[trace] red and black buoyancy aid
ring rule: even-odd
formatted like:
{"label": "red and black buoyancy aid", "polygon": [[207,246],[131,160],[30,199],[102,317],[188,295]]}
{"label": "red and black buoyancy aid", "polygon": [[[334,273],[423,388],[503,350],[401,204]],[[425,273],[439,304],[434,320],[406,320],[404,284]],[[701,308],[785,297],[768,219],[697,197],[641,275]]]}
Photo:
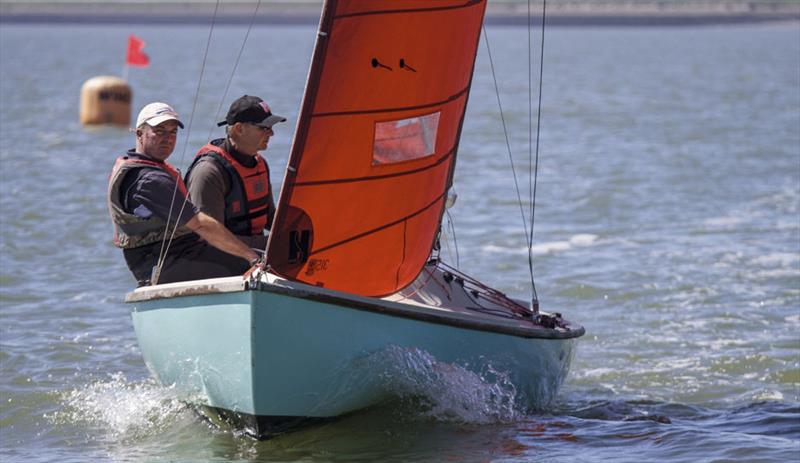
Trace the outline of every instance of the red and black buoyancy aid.
{"label": "red and black buoyancy aid", "polygon": [[[173,178],[184,197],[188,197],[188,191],[180,175],[172,166],[165,162],[159,162],[135,156],[125,155],[117,158],[109,178],[108,201],[109,212],[114,226],[114,244],[120,248],[129,249],[154,243],[163,240],[167,232],[172,233],[171,227],[162,219],[155,217],[144,219],[124,210],[121,195],[121,186],[126,175],[133,170],[143,168],[153,168],[166,172]],[[182,236],[191,232],[188,228],[179,226],[172,237]]]}
{"label": "red and black buoyancy aid", "polygon": [[252,167],[246,167],[236,160],[223,148],[215,145],[222,140],[215,140],[200,148],[192,164],[187,171],[186,178],[188,179],[192,169],[203,156],[210,156],[227,172],[230,183],[230,187],[225,199],[225,215],[224,220],[226,228],[238,235],[262,235],[264,230],[271,228],[271,217],[269,217],[269,208],[272,201],[272,192],[268,165],[261,155],[255,156],[256,164]]}

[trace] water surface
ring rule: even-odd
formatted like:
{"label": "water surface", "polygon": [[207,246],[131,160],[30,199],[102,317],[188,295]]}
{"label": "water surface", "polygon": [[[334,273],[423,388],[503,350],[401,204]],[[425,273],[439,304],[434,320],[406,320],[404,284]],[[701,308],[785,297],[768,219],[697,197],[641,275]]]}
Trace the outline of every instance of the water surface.
{"label": "water surface", "polygon": [[[170,27],[39,26],[3,24],[0,32],[0,457],[4,461],[463,461],[796,461],[800,452],[800,28],[796,24],[754,27],[549,29],[547,34],[534,244],[536,287],[544,309],[561,312],[586,326],[571,373],[556,403],[541,411],[505,408],[512,390],[425,360],[425,352],[405,351],[403,375],[391,404],[263,443],[211,427],[183,405],[169,389],[155,385],[143,363],[123,297],[135,284],[114,246],[105,204],[106,182],[114,158],[133,145],[133,136],[122,130],[82,130],[77,123],[80,85],[91,76],[120,73],[127,33],[144,37],[152,67],[130,71],[136,109],[155,99],[172,103],[188,124],[170,161],[182,168],[216,128],[217,111],[246,27],[228,26],[215,29],[205,69],[202,65],[208,29],[200,26]],[[516,297],[530,298],[526,245],[486,48],[479,52],[455,179],[459,200],[451,212],[454,228],[442,253],[461,269]],[[260,95],[291,121],[279,127],[268,152],[274,183],[281,181],[302,94],[315,32],[312,26],[254,28],[224,105],[243,93]],[[527,30],[490,26],[488,34],[523,200],[527,209],[529,195]]]}

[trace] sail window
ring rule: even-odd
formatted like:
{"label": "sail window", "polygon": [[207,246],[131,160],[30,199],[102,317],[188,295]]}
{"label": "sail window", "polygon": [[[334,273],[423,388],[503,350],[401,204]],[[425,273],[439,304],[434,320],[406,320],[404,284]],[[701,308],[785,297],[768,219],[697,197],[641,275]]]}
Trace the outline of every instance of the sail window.
{"label": "sail window", "polygon": [[375,129],[373,151],[373,165],[389,164],[412,160],[428,156],[434,154],[440,115],[440,111],[431,114],[399,120],[376,122]]}

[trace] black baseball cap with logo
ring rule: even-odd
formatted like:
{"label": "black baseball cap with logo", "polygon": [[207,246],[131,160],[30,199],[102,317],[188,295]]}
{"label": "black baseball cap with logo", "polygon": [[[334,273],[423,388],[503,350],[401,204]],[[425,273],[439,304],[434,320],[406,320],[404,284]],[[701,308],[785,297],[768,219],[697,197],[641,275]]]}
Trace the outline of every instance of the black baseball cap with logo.
{"label": "black baseball cap with logo", "polygon": [[232,125],[238,122],[246,123],[250,123],[261,127],[270,128],[275,124],[279,122],[285,122],[286,118],[272,113],[268,104],[259,97],[244,95],[233,102],[230,107],[225,120],[218,123],[217,126]]}

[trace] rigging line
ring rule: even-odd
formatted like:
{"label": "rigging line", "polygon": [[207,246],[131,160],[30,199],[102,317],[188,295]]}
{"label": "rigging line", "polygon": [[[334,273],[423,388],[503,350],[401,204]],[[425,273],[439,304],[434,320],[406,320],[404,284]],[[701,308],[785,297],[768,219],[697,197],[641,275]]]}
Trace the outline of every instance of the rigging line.
{"label": "rigging line", "polygon": [[207,137],[206,138],[210,140],[213,134],[213,132],[217,127],[215,122],[220,119],[220,113],[222,109],[231,85],[233,79],[247,42],[262,0],[258,0],[258,1],[254,10],[247,30],[238,53],[234,64],[226,84],[224,92],[221,98],[217,109],[215,113],[215,117]]}
{"label": "rigging line", "polygon": [[[454,254],[451,248],[450,239],[449,241],[449,236],[445,236],[444,234],[440,234],[440,248],[437,252],[436,257],[441,259],[442,254],[441,245],[442,241],[446,250],[448,259],[454,262]],[[433,251],[431,254],[433,258]]]}
{"label": "rigging line", "polygon": [[[532,28],[531,0],[527,0],[527,20],[528,26],[527,30],[528,38],[527,46],[528,82],[528,156],[529,165],[528,163],[529,194],[530,214],[533,215],[533,189],[531,172],[533,160],[533,150],[532,127],[533,122],[532,115],[532,59],[531,55],[532,47],[532,38],[531,34]],[[536,294],[534,281],[533,260],[532,245],[533,247],[532,230],[531,235],[528,241],[528,262],[532,291],[533,299],[537,299]]]}
{"label": "rigging line", "polygon": [[506,124],[502,107],[501,100],[489,43],[488,35],[486,31],[485,25],[483,25],[483,34],[487,50],[498,103],[508,154],[513,176],[516,192],[524,229],[525,237],[528,247],[532,246],[530,245],[527,227],[527,220],[522,203],[520,190],[515,168]]}
{"label": "rigging line", "polygon": [[[532,163],[532,153],[533,149],[532,132],[532,61],[531,54],[532,42],[531,31],[532,27],[531,20],[531,0],[527,0],[528,42],[528,95],[528,123],[529,135],[528,139],[529,169]],[[532,188],[531,179],[529,175],[529,200],[532,200]]]}
{"label": "rigging line", "polygon": [[[447,215],[448,221],[449,226],[453,240],[453,243],[455,251],[456,268],[460,268],[460,259],[457,241],[455,227],[454,222],[451,215],[449,210],[445,209]],[[449,245],[448,250],[449,252]]]}
{"label": "rigging line", "polygon": [[[542,102],[543,74],[543,64],[544,48],[545,30],[546,8],[546,0],[543,0],[542,11],[541,36],[541,45],[540,52],[538,102],[537,116],[536,139],[535,160],[534,169],[533,192],[531,205],[530,228],[530,239],[531,247],[529,251],[532,260],[532,248],[535,219],[535,214],[536,194],[538,179],[539,148],[540,146],[540,129]],[[533,281],[533,274],[531,277],[533,288],[534,299],[538,300],[535,284]]]}
{"label": "rigging line", "polygon": [[[191,132],[195,112],[202,82],[211,41],[219,7],[220,0],[216,0],[215,8],[212,18],[206,45],[201,66],[200,74],[195,93],[192,108],[186,130],[185,141],[179,162],[183,161],[189,141],[189,136]],[[158,284],[158,279],[170,246],[178,227],[178,221],[177,218],[168,240],[165,234],[163,238],[155,273],[151,284]],[[174,204],[178,188],[178,182],[176,182],[171,201],[168,217],[171,217]],[[177,217],[181,216],[188,201],[188,194],[184,199]],[[169,228],[169,219],[167,222],[167,232]]]}

